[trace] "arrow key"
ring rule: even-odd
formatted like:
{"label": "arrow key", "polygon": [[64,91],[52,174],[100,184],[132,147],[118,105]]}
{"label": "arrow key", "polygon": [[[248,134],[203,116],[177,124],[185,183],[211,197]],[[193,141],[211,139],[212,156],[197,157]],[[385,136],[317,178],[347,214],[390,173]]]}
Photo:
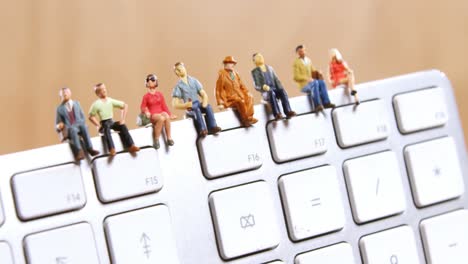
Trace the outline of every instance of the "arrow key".
{"label": "arrow key", "polygon": [[104,223],[107,238],[109,242],[109,247],[112,263],[116,264],[123,263],[139,263],[143,264],[150,263],[179,263],[176,248],[175,242],[172,231],[168,207],[163,205],[160,205],[107,217]]}
{"label": "arrow key", "polygon": [[39,263],[62,264],[72,264],[77,263],[96,264],[100,264],[95,245],[94,236],[91,227],[88,223],[81,223],[64,227],[29,235],[24,240],[27,262],[28,263]]}

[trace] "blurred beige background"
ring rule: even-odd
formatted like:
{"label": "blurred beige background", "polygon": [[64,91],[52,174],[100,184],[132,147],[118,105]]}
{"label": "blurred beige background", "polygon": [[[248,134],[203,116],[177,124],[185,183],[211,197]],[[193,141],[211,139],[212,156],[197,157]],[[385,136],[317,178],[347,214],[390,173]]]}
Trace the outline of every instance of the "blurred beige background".
{"label": "blurred beige background", "polygon": [[[446,73],[455,87],[459,108],[466,131],[468,124],[468,101],[466,63],[468,56],[468,0],[435,1],[431,0],[392,0],[319,1],[315,0],[281,1],[277,0],[239,0],[235,1],[205,0],[192,1],[118,0],[84,0],[74,1],[52,0],[4,0],[0,12],[0,78],[1,88],[0,109],[1,113],[0,154],[58,143],[58,138],[53,128],[56,107],[59,103],[58,89],[63,86],[71,86],[74,99],[79,100],[86,111],[95,98],[92,87],[97,82],[107,83],[110,96],[128,102],[130,109],[126,123],[133,129],[141,98],[145,92],[144,79],[147,73],[156,73],[167,101],[170,105],[170,92],[177,79],[171,67],[178,60],[184,61],[190,74],[201,80],[214,104],[214,88],[218,70],[225,55],[233,55],[238,61],[237,69],[254,93],[250,76],[252,52],[260,52],[265,56],[266,62],[274,67],[292,97],[300,94],[292,78],[291,66],[295,56],[294,47],[303,42],[308,48],[308,54],[316,67],[326,70],[328,59],[327,50],[332,47],[338,47],[355,72],[358,83],[436,67]],[[95,129],[90,127],[91,134],[96,135]],[[258,104],[259,95],[255,92]],[[175,114],[182,115],[177,109]]]}

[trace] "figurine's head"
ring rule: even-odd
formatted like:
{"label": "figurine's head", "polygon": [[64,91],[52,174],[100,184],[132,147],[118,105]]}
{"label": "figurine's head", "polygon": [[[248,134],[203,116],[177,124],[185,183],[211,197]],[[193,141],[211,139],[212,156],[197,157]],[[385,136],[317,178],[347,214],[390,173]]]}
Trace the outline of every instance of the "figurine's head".
{"label": "figurine's head", "polygon": [[185,66],[183,62],[176,62],[174,66],[174,71],[177,76],[181,78],[183,78],[187,76],[187,72]]}
{"label": "figurine's head", "polygon": [[299,45],[296,47],[296,51],[297,55],[301,58],[304,58],[306,54],[305,51],[305,46],[303,45]]}
{"label": "figurine's head", "polygon": [[103,99],[107,97],[107,91],[106,87],[104,83],[99,83],[94,86],[95,95],[96,94],[99,98]]}
{"label": "figurine's head", "polygon": [[235,65],[237,64],[237,62],[234,58],[233,56],[228,56],[223,60],[224,68],[227,70],[233,70]]}
{"label": "figurine's head", "polygon": [[254,53],[252,56],[252,59],[255,65],[258,66],[264,65],[264,58],[262,54],[258,53]]}
{"label": "figurine's head", "polygon": [[342,56],[338,49],[334,48],[333,48],[329,50],[329,54],[330,58],[331,61],[335,61],[342,62],[343,60]]}
{"label": "figurine's head", "polygon": [[66,102],[70,100],[71,98],[72,93],[71,92],[70,88],[66,87],[64,87],[60,89],[59,93],[60,99],[61,97],[62,102]]}
{"label": "figurine's head", "polygon": [[158,79],[156,75],[154,74],[148,74],[146,78],[146,79],[145,83],[147,88],[152,89],[156,89],[154,88],[158,87]]}

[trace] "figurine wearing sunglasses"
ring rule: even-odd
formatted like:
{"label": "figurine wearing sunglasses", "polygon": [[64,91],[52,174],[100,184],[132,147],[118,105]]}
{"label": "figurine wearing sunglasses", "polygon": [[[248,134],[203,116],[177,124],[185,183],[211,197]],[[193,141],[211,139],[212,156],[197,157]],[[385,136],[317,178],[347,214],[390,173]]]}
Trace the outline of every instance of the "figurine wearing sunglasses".
{"label": "figurine wearing sunglasses", "polygon": [[176,118],[176,116],[172,115],[168,108],[164,97],[161,92],[156,90],[158,86],[158,77],[154,74],[149,74],[146,78],[146,86],[148,89],[148,91],[143,97],[140,108],[142,113],[148,118],[152,124],[153,128],[153,135],[154,145],[153,145],[156,149],[160,149],[160,144],[159,140],[163,127],[164,127],[166,134],[167,140],[166,142],[168,146],[173,146],[174,142],[171,135],[171,120]]}

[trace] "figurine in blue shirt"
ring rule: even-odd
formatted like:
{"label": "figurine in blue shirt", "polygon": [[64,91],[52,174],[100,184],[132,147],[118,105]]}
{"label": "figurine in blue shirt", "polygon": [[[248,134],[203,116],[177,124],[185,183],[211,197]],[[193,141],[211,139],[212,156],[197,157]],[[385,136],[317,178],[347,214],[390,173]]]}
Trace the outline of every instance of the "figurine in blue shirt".
{"label": "figurine in blue shirt", "polygon": [[[184,63],[178,61],[174,66],[174,73],[178,76],[179,80],[173,90],[172,97],[173,97],[172,104],[176,109],[184,109],[187,111],[187,115],[194,119],[197,132],[200,137],[204,137],[208,134],[216,134],[222,130],[217,125],[211,105],[208,102],[208,96],[201,84],[196,78],[188,75]],[[205,114],[205,118],[203,118],[203,113]]]}

